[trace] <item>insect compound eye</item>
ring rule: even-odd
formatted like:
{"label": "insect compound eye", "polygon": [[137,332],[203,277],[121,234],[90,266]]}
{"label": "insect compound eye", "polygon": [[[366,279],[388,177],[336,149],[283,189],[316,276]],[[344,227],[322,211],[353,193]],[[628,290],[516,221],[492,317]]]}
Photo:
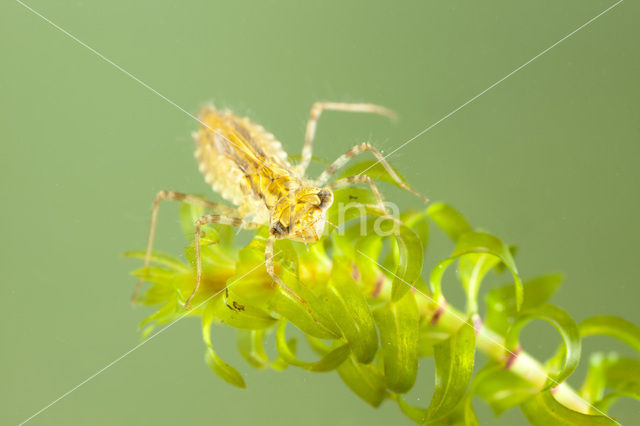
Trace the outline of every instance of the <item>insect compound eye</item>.
{"label": "insect compound eye", "polygon": [[321,189],[317,194],[320,199],[320,203],[318,207],[322,209],[328,208],[332,203],[333,201],[333,195],[331,191],[327,189]]}
{"label": "insect compound eye", "polygon": [[286,235],[286,231],[287,231],[286,227],[279,221],[276,221],[270,228],[270,234],[278,238]]}

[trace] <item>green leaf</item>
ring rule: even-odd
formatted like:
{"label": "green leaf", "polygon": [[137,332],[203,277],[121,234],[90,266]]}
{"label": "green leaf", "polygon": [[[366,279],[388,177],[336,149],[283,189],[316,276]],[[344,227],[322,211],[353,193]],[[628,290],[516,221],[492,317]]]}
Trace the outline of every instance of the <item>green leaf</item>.
{"label": "green leaf", "polygon": [[[338,178],[343,178],[361,174],[364,170],[366,175],[370,177],[371,179],[383,181],[393,184],[400,187],[390,174],[378,160],[368,160],[359,162],[346,169]],[[392,166],[392,168],[403,183],[407,184],[406,180],[396,168]]]}
{"label": "green leaf", "polygon": [[505,411],[526,401],[539,391],[523,378],[514,374],[510,370],[505,370],[503,365],[496,363],[489,363],[477,373],[472,384],[475,393],[486,401],[491,407],[496,415],[500,415]]}
{"label": "green leaf", "polygon": [[210,331],[212,319],[211,314],[206,311],[202,318],[202,329],[203,339],[207,347],[205,354],[205,360],[211,370],[224,380],[233,385],[240,388],[246,388],[246,384],[241,374],[236,369],[219,358],[212,346],[210,334]]}
{"label": "green leaf", "polygon": [[434,346],[451,337],[450,333],[439,328],[428,325],[419,327],[418,350],[418,357],[421,358],[434,355]]}
{"label": "green leaf", "polygon": [[[332,231],[331,235],[335,237],[336,234],[344,232],[347,228],[347,222],[359,218],[366,216],[367,212],[365,205],[376,204],[376,199],[371,190],[357,187],[338,188],[334,192],[334,201],[328,212],[327,217],[327,221],[341,227],[338,230],[332,227]],[[345,239],[346,243],[350,240]]]}
{"label": "green leaf", "polygon": [[[284,254],[290,254],[291,242],[282,240],[278,242],[275,253],[279,250],[287,251],[276,256],[275,262],[279,268],[278,275],[283,282],[308,304],[306,306],[293,296],[275,284],[268,274],[264,265],[264,259],[265,241],[262,235],[258,235],[248,246],[239,251],[235,276],[229,280],[233,285],[233,292],[248,303],[271,310],[286,318],[294,324],[304,332],[320,338],[334,338],[339,335],[339,331],[328,314],[326,304],[316,296],[310,289],[299,282],[295,269],[295,259],[287,259],[280,261]],[[315,318],[310,314],[309,309],[315,313]],[[293,262],[292,268],[287,265]]]}
{"label": "green leaf", "polygon": [[[514,283],[491,289],[487,296],[487,308],[488,306],[486,325],[493,330],[501,334],[505,334],[510,324],[510,320],[517,315],[515,293],[516,291]],[[524,299],[521,309],[524,311],[534,309],[547,302],[560,284],[564,278],[561,274],[555,274],[538,277],[524,283],[523,288]]]}
{"label": "green leaf", "polygon": [[454,408],[446,414],[435,419],[431,419],[427,420],[427,410],[409,405],[398,395],[393,395],[404,414],[414,421],[420,424],[431,425],[436,425],[479,426],[479,422],[473,408],[473,397],[477,392],[478,384],[487,382],[487,378],[491,379],[491,375],[496,371],[502,371],[504,368],[496,363],[487,365],[477,373],[471,383],[470,389]]}
{"label": "green leaf", "polygon": [[312,336],[306,335],[307,340],[314,351],[315,352],[320,355],[323,356],[327,354],[331,351],[331,346],[326,343],[321,339],[316,338]]}
{"label": "green leaf", "polygon": [[583,321],[579,326],[580,334],[583,338],[588,336],[597,335],[603,335],[612,337],[617,339],[628,345],[640,355],[640,327],[633,323],[615,316],[603,315],[589,318]]}
{"label": "green leaf", "polygon": [[[511,272],[515,280],[516,308],[520,308],[523,297],[523,286],[517,271],[516,266],[507,245],[503,243],[500,239],[490,234],[478,232],[468,232],[459,236],[454,252],[450,257],[438,263],[431,273],[430,281],[433,289],[435,299],[441,303],[444,299],[441,282],[442,277],[446,269],[457,259],[465,255],[473,253],[485,254],[494,256],[503,263]],[[468,287],[468,297],[475,300],[479,283]],[[481,272],[483,268],[481,267],[479,271]]]}
{"label": "green leaf", "polygon": [[421,275],[423,263],[423,250],[422,243],[417,235],[413,230],[406,226],[400,224],[399,232],[394,235],[397,245],[399,253],[397,266],[392,283],[392,301],[399,301],[411,288]]}
{"label": "green leaf", "polygon": [[133,271],[132,275],[145,281],[165,287],[172,288],[176,277],[178,275],[175,271],[171,269],[167,269],[156,266],[150,266],[146,268],[141,268]]}
{"label": "green leaf", "polygon": [[145,328],[140,339],[145,340],[157,324],[167,323],[175,320],[179,317],[177,299],[173,298],[168,300],[162,307],[141,321],[138,327],[139,330],[144,328],[143,327],[148,324],[152,325]]}
{"label": "green leaf", "polygon": [[246,384],[241,374],[234,368],[219,358],[211,346],[208,346],[205,355],[205,360],[210,369],[225,381],[239,388],[246,388]]}
{"label": "green leaf", "polygon": [[618,423],[604,416],[598,416],[583,414],[572,410],[557,402],[550,391],[545,391],[538,394],[521,405],[522,412],[530,423],[535,426],[564,425],[569,426],[580,425],[584,426],[617,425]]}
{"label": "green leaf", "polygon": [[471,398],[465,396],[452,411],[445,415],[436,419],[429,420],[424,424],[427,426],[479,426],[479,423],[471,404]]}
{"label": "green leaf", "polygon": [[396,400],[401,411],[409,418],[415,422],[422,425],[439,426],[449,425],[462,426],[479,426],[478,420],[473,410],[471,394],[467,394],[457,405],[455,408],[443,416],[433,419],[427,420],[427,410],[425,409],[413,406],[405,402],[401,396],[394,394],[392,397]]}
{"label": "green leaf", "polygon": [[265,351],[263,342],[264,338],[264,330],[251,330],[237,329],[237,344],[238,350],[243,358],[252,366],[259,369],[265,369],[269,367],[270,363],[267,355]]}
{"label": "green leaf", "polygon": [[359,283],[362,289],[363,294],[370,295],[375,298],[384,299],[388,299],[389,294],[382,294],[383,289],[381,284],[385,279],[385,275],[377,264],[371,261],[371,259],[377,259],[382,251],[383,245],[382,238],[376,235],[360,238],[355,245],[355,265],[360,276]]}
{"label": "green leaf", "polygon": [[418,365],[418,336],[419,316],[415,299],[410,292],[397,302],[390,302],[375,311],[374,316],[379,329],[385,376],[387,388],[395,392],[404,393],[412,388],[416,380]]}
{"label": "green leaf", "polygon": [[458,404],[464,397],[467,391],[473,370],[475,350],[475,332],[473,328],[463,324],[458,331],[449,339],[439,344],[434,347],[435,369],[436,379],[434,393],[426,415],[429,420],[434,420],[445,416],[455,409]]}
{"label": "green leaf", "polygon": [[595,407],[599,410],[606,413],[610,408],[610,406],[620,398],[629,398],[640,402],[640,394],[638,390],[628,391],[618,391],[612,392],[608,394],[603,398],[600,401],[596,402]]}
{"label": "green leaf", "polygon": [[[352,242],[362,235],[370,236],[375,235],[393,236],[398,250],[396,266],[392,282],[392,300],[399,300],[421,276],[423,261],[423,248],[421,240],[411,228],[386,217],[370,206],[363,206],[364,210],[357,216],[361,226],[346,228],[344,236],[334,236],[337,247],[346,257],[354,257],[356,253],[363,254],[357,251],[357,245]],[[376,259],[372,258],[375,264]]]}
{"label": "green leaf", "polygon": [[[271,298],[273,298],[277,290],[271,278],[266,271],[265,262],[265,240],[260,236],[256,236],[250,243],[239,251],[235,263],[234,275],[230,277],[228,283],[232,283],[234,292],[240,297],[258,306],[266,306]],[[274,262],[278,260],[279,256],[278,254]]]}
{"label": "green leaf", "polygon": [[273,326],[277,321],[274,317],[270,316],[267,312],[244,301],[236,295],[227,287],[226,291],[215,297],[208,302],[205,308],[215,323],[225,324],[240,329],[264,329]]}
{"label": "green leaf", "polygon": [[409,211],[402,213],[400,218],[402,222],[416,233],[421,241],[422,242],[423,250],[426,250],[427,245],[429,237],[429,226],[427,218],[427,210],[421,210],[417,211],[413,210],[409,210]]}
{"label": "green leaf", "polygon": [[314,362],[307,362],[299,360],[291,349],[286,339],[286,321],[281,321],[276,334],[276,346],[279,354],[288,364],[300,367],[313,372],[325,372],[333,370],[337,368],[346,360],[350,353],[349,344],[343,344],[334,349],[318,361]]}
{"label": "green leaf", "polygon": [[338,374],[343,381],[355,394],[374,407],[378,407],[386,397],[385,381],[383,376],[373,364],[363,364],[358,362],[352,357],[348,357],[337,369]]}
{"label": "green leaf", "polygon": [[[319,307],[323,300],[316,296],[310,291],[301,286],[291,286],[292,281],[288,280],[289,273],[285,272],[281,272],[280,277],[293,291],[307,303],[307,307],[297,299],[284,290],[278,288],[276,295],[270,300],[269,305],[272,310],[288,320],[306,334],[319,338],[326,339],[334,339],[340,336],[340,330],[331,317],[329,319],[324,315],[320,315]],[[314,313],[315,317],[311,315],[310,310]]]}
{"label": "green leaf", "polygon": [[365,298],[351,276],[352,270],[345,259],[335,258],[331,277],[326,290],[326,303],[334,320],[358,361],[365,364],[372,361],[378,348],[378,336],[373,316]]}
{"label": "green leaf", "polygon": [[426,420],[427,416],[427,409],[417,407],[407,403],[400,394],[392,394],[392,398],[396,401],[401,411],[410,419],[415,422],[419,424],[424,424]]}
{"label": "green leaf", "polygon": [[[277,358],[270,366],[273,370],[278,371],[282,371],[289,367],[290,365],[280,353],[279,353]],[[288,349],[287,353],[295,355],[297,351],[297,340],[294,338],[290,338],[285,342]]]}
{"label": "green leaf", "polygon": [[427,210],[427,214],[434,222],[439,227],[456,243],[462,234],[473,231],[471,227],[464,217],[456,210],[452,207],[442,202],[436,202],[431,204]]}
{"label": "green leaf", "polygon": [[[151,253],[150,258],[151,262],[161,265],[163,265],[171,269],[176,272],[185,273],[191,273],[191,269],[183,262],[175,256],[155,251]],[[146,250],[138,250],[136,251],[130,251],[123,254],[124,257],[134,258],[144,260],[146,255]]]}
{"label": "green leaf", "polygon": [[477,301],[480,285],[488,272],[500,263],[500,259],[493,255],[481,253],[470,253],[459,257],[457,270],[458,276],[464,287],[467,297],[467,316],[471,316],[478,313],[478,303]]}
{"label": "green leaf", "polygon": [[598,401],[603,397],[606,386],[606,381],[605,372],[607,367],[619,359],[619,355],[615,353],[607,354],[598,352],[591,354],[589,361],[589,365],[586,377],[582,387],[580,390],[580,396],[587,401]]}
{"label": "green leaf", "polygon": [[[640,360],[628,358],[621,358],[610,356],[602,364],[602,368],[598,371],[601,377],[596,380],[600,384],[601,388],[596,390],[597,401],[594,405],[599,409],[606,412],[617,399],[624,397],[635,399],[640,401]],[[602,397],[604,388],[609,388],[614,390],[614,391]]]}
{"label": "green leaf", "polygon": [[534,319],[541,319],[551,324],[560,334],[563,340],[563,346],[564,362],[562,367],[552,380],[550,377],[545,385],[544,390],[557,386],[570,376],[577,366],[580,358],[581,346],[580,337],[577,325],[567,312],[552,305],[542,305],[536,309],[524,312],[517,318],[509,330],[505,340],[505,345],[507,349],[513,352],[518,350],[519,345],[518,341],[520,332],[525,325]]}
{"label": "green leaf", "polygon": [[616,389],[624,389],[635,390],[640,389],[640,360],[629,358],[619,358],[609,363],[605,368],[606,387]]}

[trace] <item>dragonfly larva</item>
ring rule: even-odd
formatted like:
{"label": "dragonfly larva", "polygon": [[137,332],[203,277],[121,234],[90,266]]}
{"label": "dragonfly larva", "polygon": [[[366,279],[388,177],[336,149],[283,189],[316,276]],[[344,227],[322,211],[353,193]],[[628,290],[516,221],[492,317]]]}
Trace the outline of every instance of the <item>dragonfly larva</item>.
{"label": "dragonfly larva", "polygon": [[[265,261],[267,272],[275,282],[296,299],[307,304],[274,273],[273,250],[275,239],[287,239],[308,243],[316,242],[321,238],[326,222],[326,214],[333,201],[332,190],[355,184],[368,184],[377,200],[378,206],[384,210],[383,199],[375,183],[364,173],[340,179],[328,184],[329,179],[354,156],[370,151],[398,185],[423,199],[427,200],[404,183],[377,149],[368,143],[358,144],[339,157],[314,180],[304,177],[312,156],[312,146],[318,120],[324,110],[370,113],[393,117],[393,112],[381,106],[370,104],[320,102],[313,105],[306,130],[305,141],[299,164],[292,165],[281,145],[270,132],[247,118],[241,118],[228,111],[220,111],[211,106],[204,107],[199,115],[200,129],[193,135],[196,142],[196,156],[200,169],[207,183],[225,199],[237,207],[233,208],[192,195],[165,190],[158,193],[153,204],[150,231],[144,263],[145,268],[149,266],[160,201],[173,200],[203,207],[213,212],[200,217],[195,224],[196,278],[193,291],[184,304],[187,309],[201,282],[202,268],[200,254],[200,229],[203,225],[217,223],[245,229],[255,229],[268,224],[270,237],[266,240]],[[134,294],[134,300],[142,282],[140,279]]]}

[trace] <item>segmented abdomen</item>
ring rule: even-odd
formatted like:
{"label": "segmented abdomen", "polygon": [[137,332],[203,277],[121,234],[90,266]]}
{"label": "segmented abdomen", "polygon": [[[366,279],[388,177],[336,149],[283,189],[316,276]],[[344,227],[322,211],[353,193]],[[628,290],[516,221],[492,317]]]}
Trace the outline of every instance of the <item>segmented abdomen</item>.
{"label": "segmented abdomen", "polygon": [[287,159],[287,155],[278,140],[261,126],[254,123],[247,118],[240,118],[228,111],[219,111],[210,105],[201,110],[199,118],[203,124],[194,135],[196,146],[195,156],[199,164],[199,168],[208,184],[225,199],[238,206],[243,217],[251,216],[254,221],[265,223],[270,215],[265,204],[265,198],[259,183],[271,178],[267,174],[292,176],[292,168]]}

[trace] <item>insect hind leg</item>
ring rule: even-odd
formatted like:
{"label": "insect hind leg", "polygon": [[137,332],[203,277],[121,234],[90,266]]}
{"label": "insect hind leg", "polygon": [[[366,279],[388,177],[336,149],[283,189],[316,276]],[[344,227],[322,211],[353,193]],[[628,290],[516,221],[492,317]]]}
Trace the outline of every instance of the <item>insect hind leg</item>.
{"label": "insect hind leg", "polygon": [[303,176],[312,158],[312,147],[319,118],[324,110],[367,113],[382,115],[394,120],[396,116],[394,112],[384,107],[378,105],[365,103],[351,103],[329,102],[316,102],[311,109],[305,135],[305,143],[301,155],[301,161],[296,167],[298,172]]}
{"label": "insect hind leg", "polygon": [[[154,242],[158,214],[160,202],[166,200],[183,202],[192,205],[199,206],[212,211],[216,211],[228,215],[232,215],[237,214],[236,210],[222,204],[209,201],[203,198],[188,194],[167,190],[161,190],[156,196],[153,203],[150,228],[143,266],[145,269],[149,267],[152,250]],[[143,278],[139,278],[132,296],[132,303],[136,302],[139,292],[143,282]]]}

